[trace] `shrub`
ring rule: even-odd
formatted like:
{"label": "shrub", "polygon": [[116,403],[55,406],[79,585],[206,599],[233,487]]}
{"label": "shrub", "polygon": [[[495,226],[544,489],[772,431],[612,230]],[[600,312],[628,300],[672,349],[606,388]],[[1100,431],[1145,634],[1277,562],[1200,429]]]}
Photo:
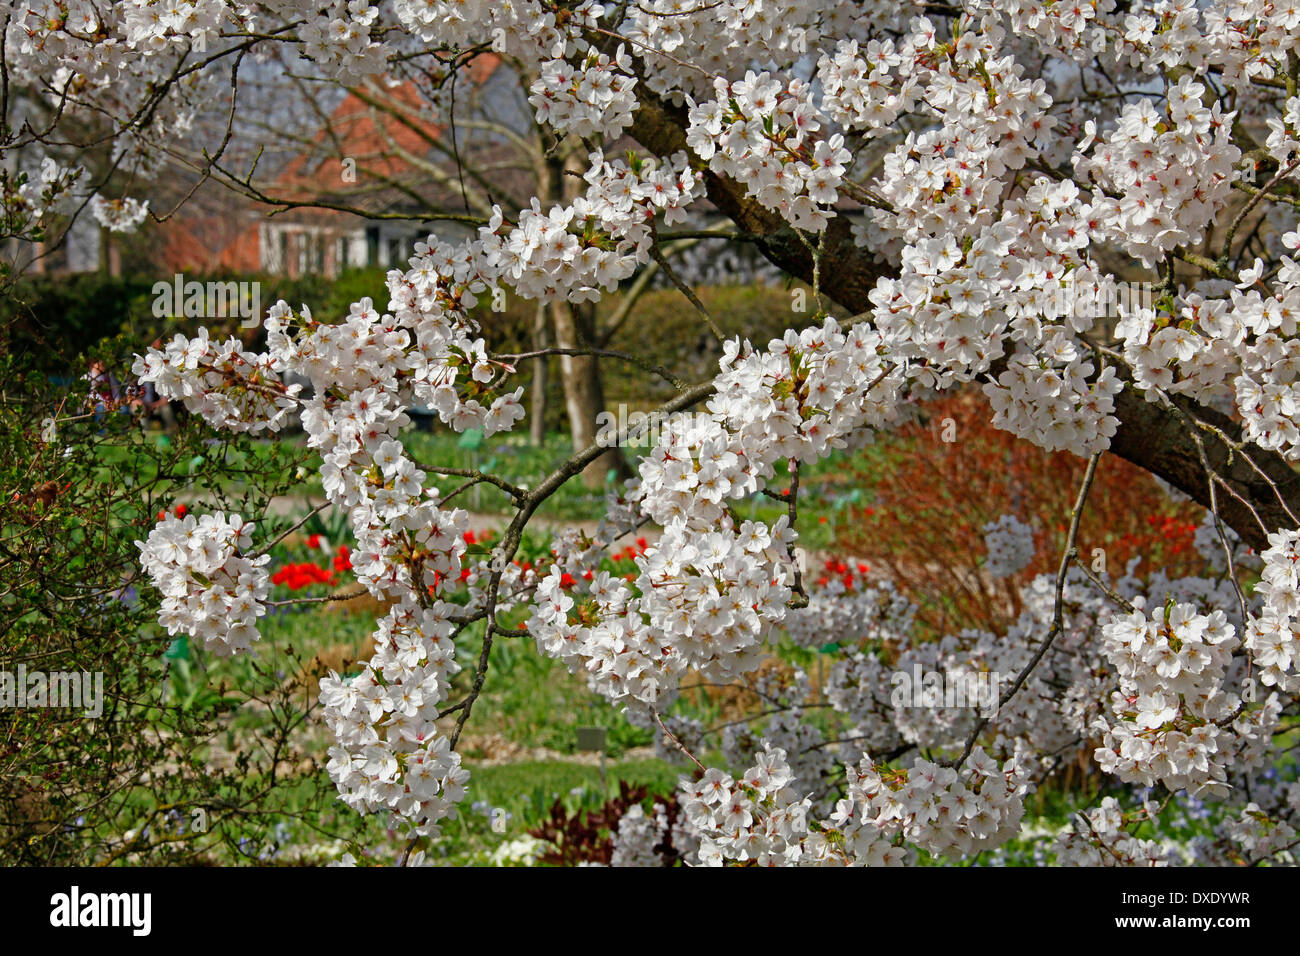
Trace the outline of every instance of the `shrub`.
{"label": "shrub", "polygon": [[[572,866],[584,864],[610,865],[614,854],[614,839],[619,823],[633,806],[640,805],[645,810],[651,810],[651,794],[647,786],[634,786],[620,779],[618,794],[594,810],[578,809],[570,812],[558,797],[550,809],[549,816],[527,834],[547,844],[537,862],[557,866]],[[653,848],[654,855],[666,866],[672,866],[680,860],[680,853],[672,846],[671,833],[679,811],[676,802],[672,799],[658,802],[664,807],[667,817],[667,837]]]}
{"label": "shrub", "polygon": [[[1020,614],[1020,588],[1039,573],[1056,573],[1086,461],[1064,451],[1050,454],[988,423],[987,408],[968,392],[924,405],[918,420],[899,429],[887,454],[870,456],[870,466],[853,466],[842,480],[850,487],[862,487],[868,503],[852,505],[837,530],[835,553],[858,556],[888,575],[920,607],[917,618],[922,633],[941,635],[969,626],[1000,633]],[[1139,571],[1159,567],[1171,576],[1204,573],[1204,561],[1191,544],[1203,508],[1189,501],[1175,502],[1148,473],[1108,453],[1100,460],[1077,536],[1078,556],[1091,567],[1100,548],[1112,580],[1134,558],[1140,559]],[[998,580],[985,572],[984,525],[1009,512],[1035,527],[1033,560],[1019,573]]]}
{"label": "shrub", "polygon": [[[182,510],[176,498],[191,480],[213,488],[224,510],[260,513],[298,463],[280,447],[239,440],[214,442],[195,419],[167,438],[147,432],[128,407],[93,415],[84,408],[85,385],[57,387],[20,352],[0,348],[0,373],[14,397],[0,403],[0,644],[0,669],[11,689],[23,675],[87,675],[95,694],[84,706],[18,706],[0,706],[0,865],[51,865],[127,862],[154,864],[231,862],[269,856],[290,823],[301,819],[317,830],[336,793],[294,734],[310,704],[280,681],[297,652],[276,647],[256,661],[237,661],[238,671],[220,671],[184,639],[174,641],[157,624],[156,607],[140,597],[145,588],[134,541],[147,535],[159,510]],[[230,462],[239,456],[248,464],[234,481]]]}

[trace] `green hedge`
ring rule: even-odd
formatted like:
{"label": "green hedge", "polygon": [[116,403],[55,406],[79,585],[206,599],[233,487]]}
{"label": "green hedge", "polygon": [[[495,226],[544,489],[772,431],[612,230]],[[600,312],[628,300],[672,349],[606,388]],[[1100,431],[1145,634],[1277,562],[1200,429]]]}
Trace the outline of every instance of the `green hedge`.
{"label": "green hedge", "polygon": [[[255,347],[262,341],[260,332],[239,329],[240,319],[157,318],[153,315],[154,285],[170,277],[142,276],[116,277],[93,273],[67,276],[36,276],[21,280],[0,304],[0,336],[52,375],[78,367],[78,357],[119,335],[129,350],[118,359],[129,360],[129,351],[182,331],[190,334],[204,324],[217,336],[238,334]],[[700,317],[676,289],[648,291],[608,347],[640,354],[691,379],[715,372],[718,348]],[[292,279],[277,276],[185,274],[186,281],[259,281],[262,309],[282,298],[296,309],[306,304],[317,318],[333,322],[347,315],[350,304],[368,295],[380,311],[387,305],[386,269],[353,269],[333,280],[315,275]],[[790,291],[781,287],[736,286],[701,288],[698,294],[725,334],[745,336],[759,345],[809,317],[792,312]],[[528,351],[535,304],[510,295],[505,312],[492,313],[484,301],[477,312],[486,337],[499,352]],[[616,361],[605,361],[607,401],[644,405],[660,400],[660,387],[646,381],[645,373]],[[597,305],[602,326],[617,309],[623,293],[614,292]],[[558,407],[559,368],[551,375]]]}
{"label": "green hedge", "polygon": [[[234,334],[240,321],[237,317],[226,320],[158,318],[153,315],[154,287],[158,281],[171,281],[169,276],[140,275],[120,277],[91,273],[75,275],[35,276],[20,280],[0,305],[0,326],[7,334],[11,347],[29,354],[50,373],[65,368],[103,340],[121,335],[144,346],[156,338],[182,331],[191,333],[200,325],[206,325],[216,334]],[[356,270],[332,281],[316,275],[294,279],[275,276],[243,275],[208,276],[186,273],[185,281],[255,281],[260,283],[260,296],[263,309],[283,298],[296,308],[306,303],[315,315],[325,318],[347,315],[349,303],[369,294],[381,309],[386,303],[383,270]]]}

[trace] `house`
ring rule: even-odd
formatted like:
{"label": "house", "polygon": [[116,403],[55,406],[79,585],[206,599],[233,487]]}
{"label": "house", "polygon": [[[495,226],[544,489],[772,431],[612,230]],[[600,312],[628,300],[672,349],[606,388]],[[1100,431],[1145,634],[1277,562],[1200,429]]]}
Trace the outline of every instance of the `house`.
{"label": "house", "polygon": [[[162,216],[162,222],[147,221],[138,235],[125,238],[105,233],[87,213],[78,217],[62,240],[7,250],[8,257],[29,272],[62,274],[98,271],[106,256],[110,274],[120,273],[124,247],[140,243],[152,268],[163,274],[257,273],[289,277],[317,275],[333,278],[349,267],[390,267],[403,265],[414,243],[427,237],[432,228],[449,237],[469,234],[469,227],[418,218],[432,209],[465,210],[453,175],[431,176],[432,167],[449,170],[454,166],[436,147],[449,139],[448,128],[430,113],[427,98],[411,80],[384,90],[382,97],[369,95],[364,88],[346,91],[305,146],[291,155],[271,181],[238,191],[213,180],[176,174],[171,181],[152,184],[175,198],[151,202],[151,211]],[[476,99],[498,102],[520,98],[517,80],[495,55],[485,53],[472,60],[468,73]],[[456,150],[503,151],[482,136],[458,130]]]}
{"label": "house", "polygon": [[[448,167],[435,147],[447,134],[447,127],[430,116],[425,95],[410,81],[386,89],[382,100],[355,89],[342,98],[313,138],[313,144],[290,159],[262,195],[278,200],[279,206],[220,190],[226,195],[213,195],[225,209],[188,211],[160,226],[160,260],[165,272],[253,272],[290,277],[321,275],[332,279],[347,267],[389,267],[403,265],[414,243],[427,237],[431,227],[417,216],[432,208],[464,209],[460,196],[420,167],[435,164]],[[498,70],[500,58],[488,54],[474,60],[468,73],[478,95],[493,98],[498,94],[492,87],[516,83],[509,70]],[[436,224],[440,234],[466,233],[466,228]],[[370,219],[331,205],[365,210]]]}

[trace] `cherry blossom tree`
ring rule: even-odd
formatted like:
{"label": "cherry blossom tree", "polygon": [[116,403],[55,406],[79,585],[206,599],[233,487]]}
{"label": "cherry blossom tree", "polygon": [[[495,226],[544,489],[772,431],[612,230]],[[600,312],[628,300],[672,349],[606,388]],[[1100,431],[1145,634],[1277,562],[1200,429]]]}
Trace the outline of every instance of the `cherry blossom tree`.
{"label": "cherry blossom tree", "polygon": [[[451,77],[488,51],[528,68],[535,121],[581,152],[565,197],[478,215],[474,237],[452,241],[434,231],[387,280],[386,297],[325,318],[278,302],[265,316],[266,349],[184,335],[138,356],[133,373],[220,429],[265,434],[298,416],[321,458],[324,492],[352,521],[357,580],[394,607],[379,623],[375,655],[358,678],[323,680],[332,776],[350,807],[390,815],[410,834],[409,859],[464,797],[468,775],[455,748],[488,679],[494,642],[527,641],[568,665],[696,764],[682,782],[680,837],[692,863],[904,863],[920,852],[958,857],[996,848],[1019,833],[1025,797],[1063,759],[1081,755],[1152,798],[1101,802],[1057,840],[1058,863],[1169,863],[1160,840],[1134,835],[1171,798],[1222,802],[1231,824],[1197,851],[1204,862],[1266,859],[1295,845],[1300,786],[1269,781],[1296,712],[1300,560],[1297,403],[1300,206],[1300,6],[1269,0],[901,3],[746,0],[269,2],[27,0],[6,14],[5,89],[21,84],[66,113],[111,119],[119,164],[136,178],[137,195],[102,200],[93,211],[114,229],[140,221],[158,158],[209,109],[239,115],[239,71],[272,51],[292,50],[314,76],[347,85],[435,69]],[[411,460],[397,439],[411,405],[431,406],[450,429],[506,433],[524,418],[516,362],[482,337],[471,310],[497,289],[540,303],[593,303],[655,262],[712,333],[718,325],[662,252],[706,204],[733,225],[710,236],[749,243],[778,268],[812,287],[810,310],[773,342],[726,341],[716,376],[693,383],[636,356],[576,346],[555,351],[624,359],[675,385],[668,425],[593,535],[559,533],[550,567],[525,571],[512,558],[537,507],[606,450],[586,447],[537,486]],[[912,644],[908,603],[884,581],[808,587],[797,558],[801,468],[889,429],[922,399],[959,386],[979,388],[994,424],[1039,446],[1088,458],[1057,573],[1034,580],[1014,628]],[[268,585],[255,522],[221,513],[162,520],[139,548],[162,598],[160,622],[224,655],[255,648]],[[1080,561],[1076,538],[1097,461],[1106,452],[1133,461],[1209,509],[1205,545],[1219,565],[1205,577],[1168,579],[1158,568],[1107,575]],[[699,727],[668,714],[686,673],[720,684],[747,680],[777,706],[760,740],[735,732],[724,742],[740,778],[697,760]],[[852,731],[832,742],[800,717],[800,687],[776,685],[756,669],[780,635],[811,648],[847,636],[868,648],[835,664],[826,697]],[[891,704],[891,667],[1009,674],[988,713]],[[467,554],[462,489],[486,482],[510,499],[515,513],[493,555]],[[646,523],[663,529],[629,580],[602,573],[567,583]],[[1024,536],[1014,522],[989,528],[998,567],[1018,567]],[[741,519],[737,504],[760,493],[788,506],[774,524]],[[661,836],[657,816],[629,821],[621,859]],[[9,124],[4,145],[59,144],[54,131]],[[472,627],[483,636],[477,660],[457,660],[452,638]],[[225,138],[206,145],[206,172],[219,177]],[[451,678],[468,667],[469,693],[450,700]],[[291,371],[312,381],[310,398],[284,380]],[[887,666],[870,642],[904,648]]]}

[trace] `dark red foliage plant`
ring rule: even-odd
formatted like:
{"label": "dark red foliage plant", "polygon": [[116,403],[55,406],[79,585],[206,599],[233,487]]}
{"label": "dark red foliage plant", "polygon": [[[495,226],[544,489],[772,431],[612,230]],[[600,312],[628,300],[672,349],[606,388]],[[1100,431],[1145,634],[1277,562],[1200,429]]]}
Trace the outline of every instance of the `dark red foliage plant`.
{"label": "dark red foliage plant", "polygon": [[[613,855],[613,837],[619,822],[632,806],[639,804],[649,812],[651,794],[646,786],[632,786],[627,780],[620,780],[617,795],[594,809],[578,809],[571,812],[558,797],[544,822],[527,832],[532,836],[549,844],[550,848],[537,858],[539,863],[556,866],[574,866],[582,863],[610,865]],[[680,855],[671,844],[671,836],[679,811],[675,800],[660,798],[667,811],[668,825],[664,841],[653,848],[665,867],[672,866],[680,860]]]}

